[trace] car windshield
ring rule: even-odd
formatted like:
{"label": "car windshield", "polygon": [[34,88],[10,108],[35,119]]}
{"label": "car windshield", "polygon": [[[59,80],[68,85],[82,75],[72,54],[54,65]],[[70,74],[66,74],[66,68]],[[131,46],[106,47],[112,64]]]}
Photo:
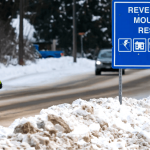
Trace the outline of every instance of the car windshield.
{"label": "car windshield", "polygon": [[105,50],[107,51],[103,50],[101,51],[100,52],[98,58],[112,58],[112,51]]}

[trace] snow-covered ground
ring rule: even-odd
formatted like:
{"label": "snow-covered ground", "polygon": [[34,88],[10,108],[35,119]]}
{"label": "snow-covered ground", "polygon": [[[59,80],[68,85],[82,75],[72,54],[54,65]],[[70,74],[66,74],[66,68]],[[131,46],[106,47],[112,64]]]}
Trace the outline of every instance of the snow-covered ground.
{"label": "snow-covered ground", "polygon": [[86,101],[81,99],[76,100],[71,104],[63,104],[55,106],[50,107],[46,109],[41,110],[40,114],[33,117],[17,119],[7,128],[3,127],[0,127],[0,149],[9,149],[13,150],[18,149],[25,149],[32,150],[36,149],[45,150],[87,150],[129,150],[149,150],[150,148],[150,98],[146,98],[141,100],[138,100],[130,98],[123,98],[123,105],[120,107],[118,97],[115,98],[107,98],[91,99],[90,101]]}
{"label": "snow-covered ground", "polygon": [[4,87],[3,90],[7,90],[15,88],[21,88],[40,85],[56,82],[68,77],[75,75],[83,74],[89,72],[94,72],[95,64],[94,66],[95,61],[84,58],[81,58],[77,59],[77,63],[73,63],[73,58],[71,57],[62,57],[60,58],[56,58],[40,59],[35,63],[27,62],[27,64],[26,66],[22,66],[16,65],[18,66],[13,66],[11,65],[7,67],[1,64],[0,65],[1,74],[0,75],[0,79],[3,83]]}

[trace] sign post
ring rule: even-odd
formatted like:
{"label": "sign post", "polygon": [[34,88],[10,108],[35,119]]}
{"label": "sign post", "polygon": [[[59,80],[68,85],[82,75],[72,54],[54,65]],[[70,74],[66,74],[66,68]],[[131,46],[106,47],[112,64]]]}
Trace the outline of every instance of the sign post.
{"label": "sign post", "polygon": [[121,106],[122,104],[122,69],[119,69],[119,100]]}
{"label": "sign post", "polygon": [[121,105],[122,103],[122,69],[146,69],[150,68],[150,0],[112,0],[112,53],[112,68],[117,69],[119,69],[119,99]]}

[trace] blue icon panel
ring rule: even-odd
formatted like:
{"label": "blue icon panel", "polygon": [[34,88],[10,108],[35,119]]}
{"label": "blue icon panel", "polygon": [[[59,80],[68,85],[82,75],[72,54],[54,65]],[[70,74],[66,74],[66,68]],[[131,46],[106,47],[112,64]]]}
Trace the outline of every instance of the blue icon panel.
{"label": "blue icon panel", "polygon": [[148,40],[148,52],[150,52],[150,37]]}
{"label": "blue icon panel", "polygon": [[133,41],[133,52],[146,52],[146,39],[142,38],[134,38]]}
{"label": "blue icon panel", "polygon": [[122,38],[118,39],[118,51],[121,52],[131,52],[132,50],[132,40],[129,38]]}

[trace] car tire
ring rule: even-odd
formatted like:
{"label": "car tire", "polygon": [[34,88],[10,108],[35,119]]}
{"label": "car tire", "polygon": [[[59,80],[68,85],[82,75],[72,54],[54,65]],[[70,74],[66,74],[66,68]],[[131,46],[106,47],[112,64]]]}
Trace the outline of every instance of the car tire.
{"label": "car tire", "polygon": [[95,75],[100,75],[100,71],[96,69],[95,71]]}
{"label": "car tire", "polygon": [[125,70],[123,68],[122,73],[124,76],[125,74]]}

